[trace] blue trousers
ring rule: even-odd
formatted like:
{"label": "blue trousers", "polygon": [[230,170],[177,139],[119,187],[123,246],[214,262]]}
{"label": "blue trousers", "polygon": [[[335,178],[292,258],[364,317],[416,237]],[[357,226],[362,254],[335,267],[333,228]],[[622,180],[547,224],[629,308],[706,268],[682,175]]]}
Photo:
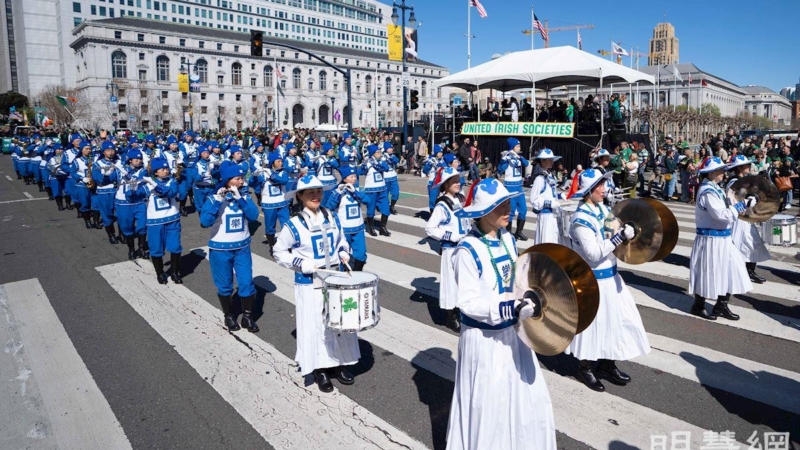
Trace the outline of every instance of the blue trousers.
{"label": "blue trousers", "polygon": [[255,294],[255,289],[252,279],[252,257],[250,246],[235,250],[209,250],[209,257],[212,273],[213,281],[218,290],[218,295],[225,296],[233,295],[234,285],[234,272],[238,286],[238,292],[240,297],[248,297]]}
{"label": "blue trousers", "polygon": [[359,231],[359,232],[351,234],[345,234],[345,237],[350,247],[352,256],[355,260],[362,261],[366,261],[367,257],[366,248],[366,243],[364,230]]}
{"label": "blue trousers", "polygon": [[527,210],[527,206],[526,199],[525,195],[518,195],[518,196],[511,198],[510,201],[511,210],[509,218],[510,222],[514,220],[515,216],[517,216],[522,220],[526,220]]}
{"label": "blue trousers", "polygon": [[182,253],[181,240],[181,225],[179,220],[176,221],[164,224],[152,225],[147,225],[147,241],[150,248],[151,256],[156,257],[163,257],[165,254],[165,250],[170,253]]}
{"label": "blue trousers", "polygon": [[37,183],[42,180],[41,172],[39,168],[39,163],[38,161],[36,162],[32,162],[30,166],[31,167],[31,171],[34,177],[34,179]]}
{"label": "blue trousers", "polygon": [[438,189],[434,189],[432,188],[433,182],[429,181],[427,187],[428,185],[429,201],[429,209],[432,210],[435,206],[435,204],[439,194],[439,190]]}
{"label": "blue trousers", "polygon": [[86,212],[90,211],[92,205],[92,201],[91,199],[92,195],[88,188],[82,184],[80,185],[75,185],[72,196],[73,202],[81,204],[80,211],[82,212]]}
{"label": "blue trousers", "polygon": [[385,190],[379,192],[365,193],[364,196],[365,202],[367,209],[367,218],[374,218],[376,207],[383,216],[389,216],[390,214],[388,196],[387,191]]}
{"label": "blue trousers", "polygon": [[22,174],[21,173],[19,165],[18,160],[17,158],[16,158],[12,158],[13,165],[15,172]]}
{"label": "blue trousers", "polygon": [[213,195],[213,188],[209,187],[202,187],[194,186],[193,190],[194,196],[194,204],[197,211],[201,211],[204,204],[208,196]]}
{"label": "blue trousers", "polygon": [[40,166],[39,168],[40,178],[41,180],[46,182],[49,180],[50,174],[46,167]]}
{"label": "blue trousers", "polygon": [[279,208],[268,208],[262,207],[265,221],[265,235],[272,235],[276,234],[276,223],[279,222],[282,228],[290,219],[289,206],[284,206]]}
{"label": "blue trousers", "polygon": [[33,174],[29,172],[29,161],[27,160],[23,160],[18,163],[19,171],[22,176],[25,177],[32,175]]}
{"label": "blue trousers", "polygon": [[97,209],[100,213],[102,220],[104,226],[110,226],[114,224],[116,220],[114,213],[114,192],[111,193],[95,194]]}
{"label": "blue trousers", "polygon": [[671,197],[674,195],[677,181],[677,174],[673,173],[672,176],[671,180],[667,181],[665,185],[665,198],[667,197]]}
{"label": "blue trousers", "polygon": [[61,197],[66,194],[65,187],[67,179],[65,178],[51,178],[49,181],[49,185],[51,188],[54,197]]}
{"label": "blue trousers", "polygon": [[143,202],[134,205],[128,204],[116,204],[116,211],[120,229],[123,235],[127,237],[132,236],[141,236],[146,234],[147,230],[146,223],[147,203]]}
{"label": "blue trousers", "polygon": [[73,177],[68,177],[65,182],[64,187],[65,195],[72,197],[74,202],[78,201],[73,199],[77,198],[75,192],[74,194],[74,190],[76,185],[76,181]]}
{"label": "blue trousers", "polygon": [[388,193],[390,200],[397,201],[399,198],[399,184],[397,178],[392,180],[386,180],[385,183],[387,187]]}

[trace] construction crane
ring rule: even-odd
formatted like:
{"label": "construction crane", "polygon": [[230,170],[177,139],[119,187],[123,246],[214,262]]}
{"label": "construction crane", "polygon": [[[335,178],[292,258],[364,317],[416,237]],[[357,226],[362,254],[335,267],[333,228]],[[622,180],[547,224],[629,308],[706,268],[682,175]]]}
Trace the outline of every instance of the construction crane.
{"label": "construction crane", "polygon": [[618,64],[622,64],[622,55],[620,54],[615,54],[613,51],[609,51],[601,49],[601,50],[596,51],[603,56],[614,55],[616,55],[616,61]]}
{"label": "construction crane", "polygon": [[[549,28],[547,19],[545,20],[544,27],[548,35],[553,32],[569,31],[573,30],[586,29],[592,29],[596,27],[592,24],[584,25],[578,25],[568,26]],[[534,30],[523,30],[522,33],[529,36],[533,33],[541,33],[538,29]],[[549,38],[545,43],[545,48],[549,48]]]}

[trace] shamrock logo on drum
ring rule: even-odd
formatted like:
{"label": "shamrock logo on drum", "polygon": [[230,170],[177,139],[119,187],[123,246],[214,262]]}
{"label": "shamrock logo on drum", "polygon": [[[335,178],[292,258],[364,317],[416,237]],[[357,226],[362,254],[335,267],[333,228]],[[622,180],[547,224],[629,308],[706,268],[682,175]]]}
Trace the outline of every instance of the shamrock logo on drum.
{"label": "shamrock logo on drum", "polygon": [[345,313],[351,310],[357,309],[358,305],[356,301],[351,297],[346,299],[345,299],[342,304],[342,309]]}

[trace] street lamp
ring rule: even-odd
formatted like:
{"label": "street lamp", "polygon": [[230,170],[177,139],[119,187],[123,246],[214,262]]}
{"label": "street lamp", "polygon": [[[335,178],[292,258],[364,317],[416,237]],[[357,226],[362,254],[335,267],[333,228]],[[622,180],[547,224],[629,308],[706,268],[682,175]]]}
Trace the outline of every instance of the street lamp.
{"label": "street lamp", "polygon": [[[187,93],[189,101],[189,110],[190,124],[189,129],[193,131],[193,107],[191,91],[191,76],[188,77],[190,78],[189,83],[190,87]],[[189,69],[193,67],[196,74],[197,70],[196,63],[193,63],[190,61],[182,58],[180,68],[181,73],[188,73]]]}
{"label": "street lamp", "polygon": [[[119,100],[117,99],[118,93],[118,85],[113,81],[106,84],[105,89],[111,91],[110,101],[109,99],[110,106],[114,106],[112,105]],[[117,124],[117,120],[116,120],[118,112],[118,108],[112,112],[112,121],[113,127],[116,131]]]}
{"label": "street lamp", "polygon": [[331,113],[331,123],[337,126],[338,129],[338,125],[335,122],[334,118],[335,114],[335,97],[333,96],[330,97],[332,103],[331,110],[330,115]]}
{"label": "street lamp", "polygon": [[[396,27],[399,18],[398,9],[402,11],[401,30],[402,60],[402,65],[403,77],[407,73],[406,58],[405,34],[406,20],[406,11],[410,11],[410,15],[408,21],[410,28],[414,29],[416,25],[416,20],[413,8],[413,6],[406,6],[405,0],[401,0],[401,4],[398,4],[393,1],[393,11],[391,17],[393,23]],[[403,89],[403,133],[402,131],[404,142],[408,134],[408,101],[408,88],[404,84]]]}
{"label": "street lamp", "polygon": [[268,108],[268,102],[266,101],[265,100],[263,104],[264,108],[265,126],[264,128],[265,130],[266,131],[268,127],[268,118],[267,114]]}

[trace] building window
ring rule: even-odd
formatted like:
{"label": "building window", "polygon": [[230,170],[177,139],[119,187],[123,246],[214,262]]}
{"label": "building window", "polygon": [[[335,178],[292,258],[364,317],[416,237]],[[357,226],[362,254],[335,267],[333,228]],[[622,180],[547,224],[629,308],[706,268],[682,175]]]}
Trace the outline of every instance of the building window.
{"label": "building window", "polygon": [[[218,96],[219,100],[224,100],[224,93],[220,93]],[[220,109],[224,114],[224,107],[221,107]]]}
{"label": "building window", "polygon": [[217,50],[220,51],[222,50],[222,45],[221,43],[217,43],[216,46]]}
{"label": "building window", "polygon": [[114,33],[115,39],[122,39],[122,32],[120,31],[115,31]]}
{"label": "building window", "polygon": [[140,105],[140,110],[142,114],[148,114],[149,110],[149,106],[147,104],[144,104]]}
{"label": "building window", "polygon": [[73,21],[73,26],[76,27],[80,25],[82,23],[82,19],[79,17],[75,17]]}
{"label": "building window", "polygon": [[365,78],[365,86],[367,94],[372,92],[372,77],[369,75],[368,74]]}
{"label": "building window", "polygon": [[251,82],[250,86],[252,87],[256,87],[257,85],[257,78],[253,78],[255,77],[251,78]]}
{"label": "building window", "polygon": [[427,97],[427,81],[423,81],[421,84],[421,92],[420,92],[422,97]]}
{"label": "building window", "polygon": [[170,62],[168,57],[162,55],[157,58],[157,81],[169,81],[170,79],[169,73],[170,69]]}
{"label": "building window", "polygon": [[185,47],[186,45],[186,39],[182,39],[184,38],[180,39],[179,40],[179,44],[181,47]]}
{"label": "building window", "polygon": [[319,89],[323,91],[327,90],[327,74],[325,71],[321,71],[319,77]]}
{"label": "building window", "polygon": [[218,84],[220,85],[224,84],[224,76],[222,75],[218,75]]}
{"label": "building window", "polygon": [[201,93],[201,100],[206,100],[207,94],[205,93]]}
{"label": "building window", "polygon": [[208,63],[203,59],[201,59],[196,62],[195,69],[197,74],[199,78],[200,83],[204,84],[208,84]]}
{"label": "building window", "polygon": [[81,4],[78,2],[73,2],[73,12],[80,13],[81,13]]}
{"label": "building window", "polygon": [[112,78],[127,78],[127,58],[125,54],[121,51],[115,51],[112,55]]}
{"label": "building window", "polygon": [[166,37],[162,36],[160,36],[159,39],[159,44],[166,44]]}
{"label": "building window", "polygon": [[205,45],[204,41],[199,41],[198,44],[199,48],[203,49],[204,47],[204,43]]}
{"label": "building window", "polygon": [[144,42],[144,34],[137,34],[137,41],[142,42]]}
{"label": "building window", "polygon": [[269,88],[273,87],[273,68],[270,66],[266,66],[264,69],[264,87],[268,87]]}
{"label": "building window", "polygon": [[235,96],[235,100],[238,102],[241,101],[241,94],[236,94]]}
{"label": "building window", "polygon": [[144,61],[145,59],[145,53],[139,53],[139,59],[140,61]]}
{"label": "building window", "polygon": [[201,114],[206,114],[207,112],[207,106],[201,106],[200,110]]}
{"label": "building window", "polygon": [[389,96],[390,94],[391,96],[391,85],[392,81],[390,77],[387,77],[385,80],[385,95]]}
{"label": "building window", "polygon": [[124,88],[120,88],[119,90],[118,88],[118,97],[125,97],[126,95],[126,90]]}
{"label": "building window", "polygon": [[238,52],[237,53],[239,52],[239,47],[238,45],[234,45],[234,52]]}
{"label": "building window", "polygon": [[240,115],[242,112],[242,108],[239,106],[238,105],[235,109],[235,113],[238,115]]}
{"label": "building window", "polygon": [[168,91],[161,91],[161,98],[164,99],[168,99]]}
{"label": "building window", "polygon": [[140,98],[147,98],[148,96],[148,91],[145,89],[141,89],[140,92]]}
{"label": "building window", "polygon": [[232,85],[237,86],[242,86],[242,68],[241,64],[237,62],[232,65]]}
{"label": "building window", "polygon": [[295,68],[293,71],[293,89],[298,89],[298,91],[301,87],[301,72],[299,68]]}
{"label": "building window", "polygon": [[146,81],[147,77],[147,71],[142,69],[139,70],[139,75],[138,80],[142,81]]}

